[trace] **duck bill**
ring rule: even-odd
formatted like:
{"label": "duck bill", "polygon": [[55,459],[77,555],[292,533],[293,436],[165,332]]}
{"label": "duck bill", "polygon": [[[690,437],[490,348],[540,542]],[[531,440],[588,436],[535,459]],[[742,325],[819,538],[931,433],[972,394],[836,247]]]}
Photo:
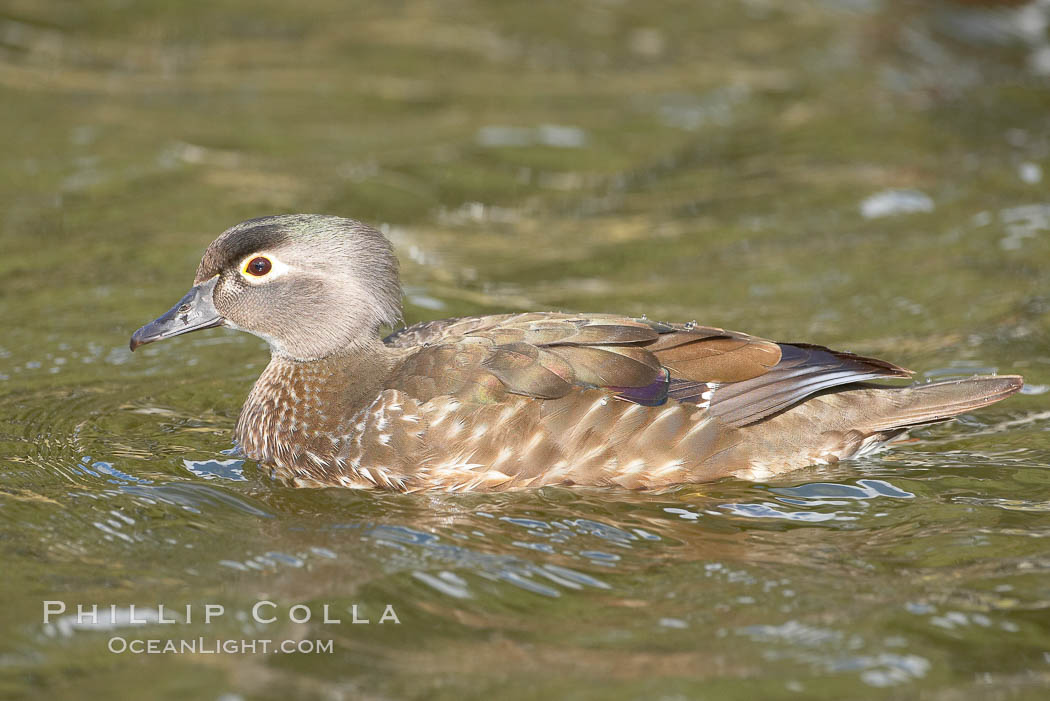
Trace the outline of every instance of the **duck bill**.
{"label": "duck bill", "polygon": [[215,327],[223,324],[225,320],[215,309],[213,299],[213,290],[218,280],[218,276],[195,286],[166,313],[137,330],[130,339],[130,349],[133,351],[140,346],[193,331]]}

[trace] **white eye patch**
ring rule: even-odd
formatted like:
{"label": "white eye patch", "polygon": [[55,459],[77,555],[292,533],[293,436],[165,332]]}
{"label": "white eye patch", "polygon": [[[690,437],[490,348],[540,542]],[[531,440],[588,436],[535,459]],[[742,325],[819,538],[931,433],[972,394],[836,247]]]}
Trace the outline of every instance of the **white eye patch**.
{"label": "white eye patch", "polygon": [[262,284],[288,273],[292,268],[281,260],[278,256],[271,252],[265,251],[259,251],[244,258],[239,265],[239,271],[242,278],[251,284],[256,285]]}

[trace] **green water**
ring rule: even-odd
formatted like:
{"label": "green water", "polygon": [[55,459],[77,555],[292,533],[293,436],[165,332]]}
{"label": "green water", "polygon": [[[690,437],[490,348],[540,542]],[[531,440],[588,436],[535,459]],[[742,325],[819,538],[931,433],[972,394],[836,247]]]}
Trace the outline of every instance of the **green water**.
{"label": "green water", "polygon": [[[881,0],[657,2],[46,2],[10,0],[0,15],[0,698],[463,699],[1047,698],[1050,675],[1050,58],[1046,3],[1010,6]],[[659,495],[560,489],[493,495],[401,495],[289,490],[226,454],[239,405],[268,356],[257,338],[214,329],[128,353],[128,335],[183,295],[205,244],[239,219],[290,210],[351,215],[386,227],[403,262],[408,321],[526,309],[609,311],[720,325],[786,341],[808,341],[885,357],[927,378],[976,372],[1024,373],[1027,393],[956,422],[916,432],[914,442],[872,458],[804,471],[772,484],[724,481]],[[109,652],[112,639],[331,641],[331,651],[309,654],[141,654]],[[73,625],[76,603],[117,607],[116,627]],[[180,622],[129,625],[131,604],[149,621],[162,603]],[[274,601],[275,622],[253,622],[250,609],[259,600]],[[69,610],[43,624],[46,600],[63,601]],[[289,621],[290,607],[302,603],[313,613],[308,624]],[[225,615],[204,624],[204,605],[225,605]],[[377,621],[389,604],[401,623]],[[342,624],[322,623],[324,605]]]}

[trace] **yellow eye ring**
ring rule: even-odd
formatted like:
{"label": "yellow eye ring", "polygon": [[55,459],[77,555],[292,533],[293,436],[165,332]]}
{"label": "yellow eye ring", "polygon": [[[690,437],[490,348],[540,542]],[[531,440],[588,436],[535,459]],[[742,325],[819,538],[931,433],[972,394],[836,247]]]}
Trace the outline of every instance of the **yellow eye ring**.
{"label": "yellow eye ring", "polygon": [[245,265],[243,273],[257,277],[266,276],[272,269],[273,265],[269,258],[262,256],[257,256],[248,261]]}

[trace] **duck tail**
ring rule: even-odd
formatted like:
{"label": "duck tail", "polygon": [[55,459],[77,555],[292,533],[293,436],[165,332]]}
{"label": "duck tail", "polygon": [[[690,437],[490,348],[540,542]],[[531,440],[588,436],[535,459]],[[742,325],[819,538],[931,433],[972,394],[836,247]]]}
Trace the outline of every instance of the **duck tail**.
{"label": "duck tail", "polygon": [[997,376],[980,376],[898,388],[880,388],[876,410],[864,423],[864,428],[872,433],[901,429],[948,420],[960,414],[993,404],[1015,394],[1023,387],[1024,379],[1017,375]]}

